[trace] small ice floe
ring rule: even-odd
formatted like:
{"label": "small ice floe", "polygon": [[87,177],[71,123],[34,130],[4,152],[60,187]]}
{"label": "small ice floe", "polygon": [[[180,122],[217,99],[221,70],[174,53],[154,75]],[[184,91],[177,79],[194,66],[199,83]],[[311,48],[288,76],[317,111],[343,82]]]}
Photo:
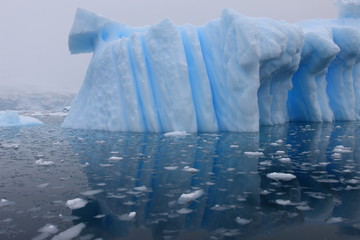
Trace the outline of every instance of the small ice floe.
{"label": "small ice floe", "polygon": [[351,153],[352,151],[350,147],[344,147],[343,145],[339,145],[335,147],[333,151],[335,153]]}
{"label": "small ice floe", "polygon": [[40,234],[33,238],[31,239],[34,240],[42,240],[47,238],[52,235],[56,234],[59,230],[58,230],[57,226],[50,224],[46,224],[46,225],[38,230],[39,233],[40,231]]}
{"label": "small ice floe", "polygon": [[245,155],[255,157],[260,157],[265,155],[261,152],[244,152]]}
{"label": "small ice floe", "polygon": [[347,180],[346,183],[351,184],[359,184],[360,182],[360,180],[356,179],[349,179],[351,180]]}
{"label": "small ice floe", "polygon": [[271,179],[273,180],[277,180],[288,181],[292,180],[296,178],[296,176],[292,174],[284,173],[272,172],[274,173],[268,173],[266,176]]}
{"label": "small ice floe", "polygon": [[169,171],[173,171],[178,169],[178,166],[166,166],[168,167],[164,167],[164,169]]}
{"label": "small ice floe", "polygon": [[306,205],[302,205],[295,207],[300,211],[308,211],[313,210],[310,206]]}
{"label": "small ice floe", "polygon": [[105,190],[99,189],[95,189],[97,190],[89,190],[81,193],[81,195],[86,196],[92,196],[100,193],[104,191]]}
{"label": "small ice floe", "polygon": [[124,214],[120,216],[119,215],[119,220],[124,221],[130,221],[134,220],[136,216],[136,212],[131,212],[128,214]]}
{"label": "small ice floe", "polygon": [[1,199],[0,202],[0,208],[3,207],[15,204],[15,203],[5,199]]}
{"label": "small ice floe", "polygon": [[183,171],[191,173],[195,174],[193,173],[197,173],[200,171],[198,169],[189,167],[190,166],[185,166],[183,169]]}
{"label": "small ice floe", "polygon": [[276,204],[284,206],[293,205],[293,203],[289,200],[278,199],[274,202],[276,202]]}
{"label": "small ice floe", "polygon": [[100,187],[106,186],[108,184],[104,183],[97,183],[96,185]]}
{"label": "small ice floe", "polygon": [[332,154],[331,157],[336,160],[338,160],[342,158],[342,157],[341,153],[336,152]]}
{"label": "small ice floe", "polygon": [[137,191],[141,192],[145,192],[149,189],[145,186],[141,186],[139,187],[135,187],[134,190]]}
{"label": "small ice floe", "polygon": [[230,145],[230,148],[238,148],[240,146],[238,145]]}
{"label": "small ice floe", "polygon": [[194,192],[186,194],[185,193],[181,194],[181,195],[177,201],[180,204],[185,204],[195,200],[201,197],[204,193],[205,192],[201,189],[199,190],[198,190]]}
{"label": "small ice floe", "polygon": [[274,142],[276,143],[270,143],[271,146],[279,146],[281,144]]}
{"label": "small ice floe", "polygon": [[318,192],[304,192],[304,193],[313,198],[321,200],[326,198],[326,195],[324,193]]}
{"label": "small ice floe", "polygon": [[335,223],[339,223],[344,221],[344,218],[340,217],[332,217],[328,219],[327,219],[326,223],[330,224]]}
{"label": "small ice floe", "polygon": [[205,184],[209,186],[211,186],[215,185],[215,183],[207,181]]}
{"label": "small ice floe", "polygon": [[69,200],[66,202],[66,206],[71,209],[73,210],[76,209],[83,208],[88,202],[86,200],[79,198],[74,198],[76,199]]}
{"label": "small ice floe", "polygon": [[276,151],[275,154],[278,155],[284,155],[285,153],[285,151]]}
{"label": "small ice floe", "polygon": [[123,203],[124,205],[131,206],[135,204],[135,202],[131,201],[127,201]]}
{"label": "small ice floe", "polygon": [[111,167],[115,165],[112,164],[98,164],[102,167]]}
{"label": "small ice floe", "polygon": [[94,218],[99,219],[105,217],[105,215],[104,214],[100,214],[95,216],[94,217]]}
{"label": "small ice floe", "polygon": [[60,233],[52,238],[52,240],[70,240],[76,238],[86,226],[84,223],[80,223]]}
{"label": "small ice floe", "polygon": [[291,159],[289,158],[283,157],[278,160],[283,163],[287,163],[291,162]]}
{"label": "small ice floe", "polygon": [[44,188],[48,187],[50,184],[51,183],[42,183],[44,184],[40,184],[36,186],[41,189]]}
{"label": "small ice floe", "polygon": [[121,157],[113,156],[109,158],[108,161],[116,162],[117,161],[123,160],[123,158]]}
{"label": "small ice floe", "polygon": [[185,132],[187,131],[174,131],[172,132],[168,132],[163,135],[166,137],[181,137],[189,135],[189,134]]}
{"label": "small ice floe", "polygon": [[216,211],[224,211],[235,207],[233,206],[221,205],[217,204],[215,205],[209,209]]}
{"label": "small ice floe", "polygon": [[122,194],[119,195],[110,193],[110,194],[107,195],[107,198],[111,198],[120,199],[126,198],[126,195]]}
{"label": "small ice floe", "polygon": [[177,213],[184,215],[189,214],[193,212],[194,211],[188,208],[182,208],[178,210],[177,209]]}
{"label": "small ice floe", "polygon": [[259,165],[264,166],[272,166],[272,161],[268,160],[263,161],[259,162]]}
{"label": "small ice floe", "polygon": [[220,228],[215,231],[215,233],[226,237],[233,237],[237,236],[242,234],[241,233],[239,229],[230,229]]}
{"label": "small ice floe", "polygon": [[251,221],[251,220],[238,217],[235,219],[236,223],[238,223],[240,225],[246,225],[250,223]]}
{"label": "small ice floe", "polygon": [[283,143],[283,140],[280,139],[276,141],[276,143],[281,144]]}
{"label": "small ice floe", "polygon": [[267,195],[271,194],[271,192],[267,190],[262,190],[260,193],[260,195]]}
{"label": "small ice floe", "polygon": [[42,166],[51,166],[55,164],[53,161],[48,161],[41,159],[39,159],[35,161],[35,165]]}
{"label": "small ice floe", "polygon": [[18,149],[20,145],[15,143],[2,143],[4,144],[0,144],[0,147],[7,149],[11,148],[16,149]]}

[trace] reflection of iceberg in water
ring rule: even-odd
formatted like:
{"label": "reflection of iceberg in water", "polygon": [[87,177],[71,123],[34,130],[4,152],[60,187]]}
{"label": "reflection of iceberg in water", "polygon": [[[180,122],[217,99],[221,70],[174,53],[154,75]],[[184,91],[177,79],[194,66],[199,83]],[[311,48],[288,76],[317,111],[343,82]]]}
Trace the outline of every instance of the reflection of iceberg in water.
{"label": "reflection of iceberg in water", "polygon": [[[259,134],[203,134],[174,138],[170,138],[157,134],[127,134],[90,131],[77,131],[81,136],[73,145],[75,152],[80,154],[89,182],[89,189],[101,189],[105,191],[95,195],[91,204],[75,213],[82,217],[79,221],[90,223],[87,230],[109,239],[119,236],[134,236],[145,239],[145,237],[156,239],[175,238],[197,239],[201,238],[233,236],[237,239],[256,235],[261,236],[287,229],[291,226],[300,226],[304,223],[313,225],[339,222],[333,227],[347,234],[357,233],[360,222],[359,208],[357,202],[360,192],[358,136],[359,126],[347,123],[338,124],[316,124],[304,125],[294,124],[272,127],[263,127]],[[194,192],[200,189],[204,191],[203,195],[188,204],[182,204],[177,201],[181,194]],[[290,181],[277,181],[267,178],[266,174],[273,172],[292,173],[297,178]],[[130,221],[125,221],[124,215],[136,211],[136,217]],[[189,173],[182,169],[187,166],[198,169],[198,173]],[[244,153],[262,151],[265,156],[257,157]],[[343,150],[336,150],[340,144],[344,146]],[[333,154],[340,151],[340,157]],[[93,218],[99,214],[101,218]],[[110,158],[114,156],[122,158]]]}

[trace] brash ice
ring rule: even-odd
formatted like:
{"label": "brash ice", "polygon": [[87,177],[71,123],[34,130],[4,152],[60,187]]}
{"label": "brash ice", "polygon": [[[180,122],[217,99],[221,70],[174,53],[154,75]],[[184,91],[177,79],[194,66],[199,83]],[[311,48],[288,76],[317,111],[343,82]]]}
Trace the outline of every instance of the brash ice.
{"label": "brash ice", "polygon": [[340,10],[339,19],[311,20],[295,24],[264,18],[252,18],[241,15],[230,9],[225,9],[220,17],[201,26],[184,25],[176,26],[170,20],[166,19],[155,25],[142,27],[131,27],[108,19],[78,8],[69,39],[69,48],[72,54],[94,52],[83,84],[72,105],[71,110],[62,127],[73,128],[139,132],[170,132],[175,131],[198,132],[231,131],[239,132],[259,130],[259,125],[281,124],[292,121],[330,122],[336,120],[360,120],[360,0],[341,0],[337,2]]}

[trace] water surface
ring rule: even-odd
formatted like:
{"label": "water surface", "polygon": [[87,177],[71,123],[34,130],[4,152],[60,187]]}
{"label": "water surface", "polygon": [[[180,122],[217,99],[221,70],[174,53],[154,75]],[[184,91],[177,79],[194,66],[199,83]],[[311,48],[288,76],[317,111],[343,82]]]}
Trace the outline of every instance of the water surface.
{"label": "water surface", "polygon": [[[280,126],[262,127],[260,133],[225,133],[195,134],[179,137],[167,137],[162,134],[137,134],[97,131],[60,129],[63,117],[43,116],[46,126],[26,128],[0,128],[0,218],[0,239],[58,239],[57,235],[74,226],[84,225],[80,233],[73,235],[75,239],[251,239],[357,239],[360,235],[360,178],[359,173],[360,151],[359,142],[360,125],[356,122],[321,124],[292,123]],[[88,201],[84,207],[77,209],[68,208],[65,202],[77,198]],[[181,195],[201,191],[200,196],[185,202],[181,201]],[[284,173],[292,179],[279,180],[270,178],[270,173]],[[51,223],[58,231],[44,231],[43,227]]]}

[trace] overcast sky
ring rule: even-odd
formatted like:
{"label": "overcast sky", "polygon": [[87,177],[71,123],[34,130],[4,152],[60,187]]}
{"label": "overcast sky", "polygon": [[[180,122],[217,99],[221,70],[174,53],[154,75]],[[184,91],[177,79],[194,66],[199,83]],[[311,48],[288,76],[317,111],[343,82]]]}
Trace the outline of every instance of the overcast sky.
{"label": "overcast sky", "polygon": [[76,9],[80,7],[97,13],[109,18],[131,25],[137,26],[153,24],[167,17],[177,24],[190,23],[196,25],[200,25],[211,19],[218,18],[223,8],[231,8],[245,15],[257,17],[267,17],[295,22],[315,18],[336,18],[337,11],[333,0],[218,0],[134,0],[130,1],[118,0],[1,0],[0,7],[0,87],[13,87],[38,88],[42,90],[51,90],[77,92],[83,80],[91,54],[70,55],[67,45],[67,39],[74,17]]}

